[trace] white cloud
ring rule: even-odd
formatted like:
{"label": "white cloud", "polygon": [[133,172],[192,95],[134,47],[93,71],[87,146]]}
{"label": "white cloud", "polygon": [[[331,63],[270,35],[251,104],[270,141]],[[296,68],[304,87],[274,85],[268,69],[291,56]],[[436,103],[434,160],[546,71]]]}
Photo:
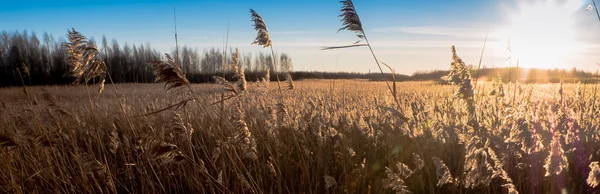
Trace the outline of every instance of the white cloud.
{"label": "white cloud", "polygon": [[291,35],[297,35],[312,34],[327,33],[324,31],[269,31],[270,34],[274,34]]}
{"label": "white cloud", "polygon": [[[455,45],[463,47],[470,47],[481,48],[484,40],[417,40],[404,40],[400,41],[380,40],[370,42],[374,48],[419,48],[450,48],[450,46]],[[319,49],[323,47],[332,46],[339,46],[348,45],[352,44],[352,41],[309,41],[286,41],[282,42],[278,42],[276,47],[313,47]],[[348,48],[345,50],[352,50],[352,48]],[[492,44],[490,40],[487,44]]]}
{"label": "white cloud", "polygon": [[386,27],[382,28],[374,29],[375,32],[384,33],[398,33],[398,32],[410,34],[429,35],[441,36],[456,37],[466,37],[470,38],[485,37],[487,31],[493,32],[494,28],[479,28],[457,27],[453,27],[431,26],[415,26],[411,27]]}

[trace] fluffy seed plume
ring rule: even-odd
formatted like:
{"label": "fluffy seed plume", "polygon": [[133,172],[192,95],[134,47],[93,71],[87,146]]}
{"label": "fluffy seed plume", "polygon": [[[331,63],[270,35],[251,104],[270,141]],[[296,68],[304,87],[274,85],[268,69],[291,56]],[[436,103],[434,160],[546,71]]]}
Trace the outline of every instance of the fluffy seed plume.
{"label": "fluffy seed plume", "polygon": [[225,91],[230,92],[234,95],[237,95],[238,93],[234,85],[232,84],[224,78],[219,76],[213,76],[213,78],[215,81],[215,83],[221,85]]}
{"label": "fluffy seed plume", "polygon": [[231,67],[234,73],[234,76],[236,76],[240,73],[239,62],[239,52],[238,48],[236,48],[236,52],[232,54],[232,58],[233,62],[231,65]]}
{"label": "fluffy seed plume", "polygon": [[237,176],[239,180],[242,187],[246,190],[251,188],[251,186],[247,179],[246,179],[244,175],[240,174],[237,174]]}
{"label": "fluffy seed plume", "polygon": [[423,160],[422,159],[418,154],[414,153],[413,154],[413,162],[415,166],[415,171],[418,170],[422,169],[424,166],[425,165]]}
{"label": "fluffy seed plume", "polygon": [[81,161],[82,165],[82,171],[86,172],[89,175],[94,177],[94,178],[99,180],[99,182],[114,192],[113,188],[115,188],[114,181],[110,175],[110,173],[106,165],[97,160],[93,155],[89,154],[82,154],[82,155],[75,156]]}
{"label": "fluffy seed plume", "polygon": [[92,155],[88,154],[82,154],[81,156],[77,156],[78,159],[81,159],[83,166],[82,164],[83,169],[87,171],[87,173],[100,173],[106,170],[106,167],[100,162]]}
{"label": "fluffy seed plume", "polygon": [[113,126],[111,130],[108,134],[108,147],[110,152],[114,154],[116,154],[118,150],[121,145],[121,142],[117,129],[115,122],[111,125]]}
{"label": "fluffy seed plume", "polygon": [[86,47],[87,43],[85,36],[84,36],[78,32],[73,28],[72,30],[68,30],[67,37],[69,41],[62,46],[67,50],[66,60],[70,67],[70,75],[76,77],[80,77],[83,73],[83,68],[82,61],[84,48]]}
{"label": "fluffy seed plume", "polygon": [[98,96],[104,91],[105,81],[105,79],[102,79],[100,83],[100,86],[98,90]]}
{"label": "fluffy seed plume", "polygon": [[383,187],[386,188],[394,190],[397,194],[401,194],[412,193],[412,192],[408,190],[408,187],[405,182],[404,179],[409,178],[405,175],[409,172],[404,170],[407,170],[400,167],[404,167],[401,165],[397,165],[397,166],[400,171],[399,173],[395,173],[391,168],[385,167],[385,171],[387,176],[387,178],[382,180]]}
{"label": "fluffy seed plume", "polygon": [[219,76],[212,76],[215,81],[215,83],[221,85],[222,89],[228,94],[224,96],[224,98],[218,101],[213,103],[213,104],[217,104],[228,100],[237,97],[241,96],[241,92],[246,90],[244,89],[246,88],[240,88],[242,87],[239,85],[243,85],[243,87],[245,87],[245,80],[244,83],[238,83],[238,88],[233,84],[229,82],[224,78]]}
{"label": "fluffy seed plume", "polygon": [[23,70],[23,71],[27,77],[30,77],[30,73],[29,69],[25,63],[21,63],[21,67]]}
{"label": "fluffy seed plume", "polygon": [[243,92],[246,91],[247,87],[247,81],[246,83],[245,73],[243,67],[239,65],[239,52],[238,48],[236,48],[236,52],[233,55],[233,62],[232,67],[234,71],[234,78],[237,78],[237,88],[239,92]]}
{"label": "fluffy seed plume", "polygon": [[175,114],[168,125],[169,130],[172,136],[177,138],[178,141],[191,141],[194,130],[191,124],[187,122],[182,118],[180,114],[175,113]]}
{"label": "fluffy seed plume", "polygon": [[407,178],[411,176],[414,172],[414,171],[409,168],[406,164],[402,163],[397,163],[396,166],[398,170],[400,175],[404,178]]}
{"label": "fluffy seed plume", "polygon": [[287,89],[289,90],[293,90],[295,88],[293,80],[291,74],[288,72],[286,76]]}
{"label": "fluffy seed plume", "polygon": [[452,54],[452,60],[450,73],[447,77],[447,81],[453,84],[461,86],[456,95],[464,99],[469,99],[473,97],[474,93],[473,87],[471,81],[471,76],[467,66],[461,58],[457,54],[456,49],[453,45],[451,48]]}
{"label": "fluffy seed plume", "polygon": [[342,13],[338,16],[341,17],[343,27],[338,30],[338,32],[345,30],[355,32],[359,40],[350,45],[341,46],[327,47],[323,48],[322,50],[336,49],[353,47],[364,46],[368,46],[368,44],[359,44],[365,37],[363,27],[354,5],[351,0],[344,0],[339,2],[343,3],[340,12]]}
{"label": "fluffy seed plume", "polygon": [[285,118],[288,114],[286,106],[284,103],[277,103],[275,106],[276,113],[278,121],[278,122],[281,126],[285,121]]}
{"label": "fluffy seed plume", "polygon": [[544,166],[544,167],[546,171],[545,175],[546,177],[554,175],[558,175],[564,171],[562,170],[567,170],[568,168],[568,161],[561,144],[560,140],[560,136],[559,132],[555,132],[553,136],[553,138],[550,144],[550,153],[546,159]]}
{"label": "fluffy seed plume", "polygon": [[235,110],[234,115],[235,125],[236,129],[237,127],[238,133],[235,138],[238,143],[239,147],[243,153],[244,157],[256,161],[258,158],[257,152],[256,145],[257,147],[256,141],[254,137],[250,131],[245,121],[244,120],[244,116],[242,110],[242,104],[238,103]]}
{"label": "fluffy seed plume", "polygon": [[593,188],[597,187],[600,183],[600,166],[598,162],[596,161],[594,162],[592,162],[589,166],[591,170],[590,171],[587,179],[587,183],[589,186]]}
{"label": "fluffy seed plume", "polygon": [[353,0],[344,0],[339,2],[343,3],[342,4],[341,13],[338,17],[342,17],[343,27],[338,30],[338,32],[344,30],[348,30],[357,33],[357,35],[360,39],[364,39],[364,33],[361,21],[357,13],[354,5],[352,1]]}
{"label": "fluffy seed plume", "polygon": [[82,82],[88,83],[92,78],[100,77],[102,85],[98,92],[99,96],[103,90],[105,77],[106,77],[107,68],[103,60],[98,53],[98,50],[96,46],[88,42],[85,36],[84,36],[73,28],[72,30],[68,30],[67,37],[69,41],[63,45],[67,52],[66,59],[67,63],[70,67],[70,73],[75,79],[74,84],[78,84]]}
{"label": "fluffy seed plume", "polygon": [[492,165],[490,165],[489,160],[490,156],[486,149],[480,148],[470,148],[465,156],[464,171],[464,178],[465,176],[464,184],[465,188],[470,188],[472,189],[480,186],[489,185],[494,177],[494,170]]}
{"label": "fluffy seed plume", "polygon": [[271,161],[267,161],[267,168],[272,176],[275,177],[277,177],[277,173],[273,164]]}
{"label": "fluffy seed plume", "polygon": [[223,182],[223,175],[222,171],[219,171],[217,178],[217,183],[221,184],[222,186]]}
{"label": "fluffy seed plume", "polygon": [[506,193],[509,194],[519,194],[519,193],[516,189],[514,185],[515,184],[509,183],[507,184],[502,185],[502,187],[506,189]]}
{"label": "fluffy seed plume", "polygon": [[254,22],[254,28],[257,32],[257,36],[255,40],[252,44],[256,44],[265,47],[270,47],[272,43],[268,32],[266,23],[260,15],[252,9],[250,9],[251,14],[252,22]]}
{"label": "fluffy seed plume", "polygon": [[152,65],[154,70],[154,74],[156,78],[156,82],[165,82],[165,87],[167,91],[185,85],[189,85],[189,81],[185,77],[185,75],[179,67],[174,64],[174,60],[169,54],[165,54],[167,61],[148,61],[148,63]]}
{"label": "fluffy seed plume", "polygon": [[[84,57],[84,63],[83,77],[85,82],[90,82],[88,81],[94,78],[99,77],[103,80],[104,80],[106,72],[106,66],[104,62],[100,57],[98,51],[98,49],[93,45],[88,45],[85,52]],[[82,78],[77,78],[80,79]]]}
{"label": "fluffy seed plume", "polygon": [[264,76],[262,79],[262,80],[265,84],[267,86],[270,81],[270,68],[267,68]]}
{"label": "fluffy seed plume", "polygon": [[436,176],[438,181],[437,186],[440,187],[444,185],[449,183],[453,183],[453,179],[449,169],[443,161],[439,158],[434,156],[432,159],[433,160],[436,167]]}
{"label": "fluffy seed plume", "polygon": [[166,164],[175,163],[180,162],[184,160],[184,156],[183,154],[175,144],[172,144],[163,142],[152,147],[151,152],[151,157],[152,155],[151,161],[158,161],[159,163]]}

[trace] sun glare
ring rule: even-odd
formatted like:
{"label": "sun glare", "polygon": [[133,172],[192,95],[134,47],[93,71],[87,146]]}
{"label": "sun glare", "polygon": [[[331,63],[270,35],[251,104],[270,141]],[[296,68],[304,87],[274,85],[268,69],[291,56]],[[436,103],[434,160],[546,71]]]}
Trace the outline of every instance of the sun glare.
{"label": "sun glare", "polygon": [[575,20],[574,13],[583,8],[583,2],[580,0],[564,0],[560,2],[556,0],[535,0],[537,1],[519,2],[515,10],[507,10],[505,14],[508,18],[509,22],[508,26],[498,32],[498,38],[509,40],[506,44],[506,47],[510,41],[510,49],[512,53],[512,65],[515,66],[518,60],[520,67],[541,68],[566,68],[569,63],[569,58],[578,52],[582,49],[582,44],[575,39],[578,32],[575,27]]}

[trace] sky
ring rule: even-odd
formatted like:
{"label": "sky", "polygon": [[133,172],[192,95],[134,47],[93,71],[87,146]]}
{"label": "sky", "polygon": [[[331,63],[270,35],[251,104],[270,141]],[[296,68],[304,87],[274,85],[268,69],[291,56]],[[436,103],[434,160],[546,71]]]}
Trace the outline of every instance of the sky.
{"label": "sky", "polygon": [[[295,70],[310,71],[329,71],[366,72],[378,70],[369,49],[364,47],[321,51],[321,47],[347,45],[359,40],[353,32],[345,31],[337,32],[342,25],[338,16],[341,5],[337,0],[308,0],[298,1],[276,0],[204,0],[198,1],[132,0],[78,1],[56,0],[0,0],[0,30],[37,32],[38,36],[44,32],[52,33],[55,38],[66,35],[67,29],[73,27],[88,37],[115,39],[121,44],[148,44],[164,53],[175,49],[173,7],[177,14],[177,28],[180,46],[186,45],[201,50],[222,46],[229,25],[228,47],[238,47],[241,52],[269,52],[270,50],[251,44],[256,36],[250,17],[249,9],[253,9],[265,19],[276,52],[285,52],[292,57]],[[400,73],[407,74],[438,69],[449,69],[451,56],[450,48],[453,44],[465,62],[477,66],[485,42],[482,65],[488,67],[504,67],[515,66],[526,67],[578,69],[595,71],[600,61],[600,22],[594,10],[586,11],[592,0],[427,0],[353,0],[366,34],[377,57]]]}

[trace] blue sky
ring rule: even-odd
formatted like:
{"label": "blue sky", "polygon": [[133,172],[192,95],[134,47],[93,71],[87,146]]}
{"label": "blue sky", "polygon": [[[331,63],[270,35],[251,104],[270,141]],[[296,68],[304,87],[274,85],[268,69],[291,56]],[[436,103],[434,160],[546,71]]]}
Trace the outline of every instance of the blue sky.
{"label": "blue sky", "polygon": [[[180,44],[202,49],[222,46],[224,35],[230,23],[229,45],[246,52],[268,51],[251,43],[256,34],[251,25],[249,9],[254,9],[266,20],[276,52],[286,52],[293,57],[295,70],[340,71],[367,72],[377,69],[367,48],[320,51],[321,46],[347,45],[357,40],[352,32],[336,32],[341,26],[338,16],[340,4],[337,0],[305,0],[301,1],[259,0],[145,1],[139,0],[117,1],[13,1],[3,0],[0,10],[0,30],[26,30],[38,33],[49,32],[56,37],[65,35],[67,28],[74,27],[88,37],[94,37],[98,42],[104,34],[108,39],[117,39],[121,45],[126,43],[138,45],[148,43],[166,53],[174,48],[173,33],[173,6],[177,11],[177,22]],[[593,11],[585,11],[587,5],[591,3],[584,0],[556,0],[559,13],[565,4],[570,2],[578,7],[563,15],[572,30],[567,32],[552,30],[565,28],[543,17],[555,11],[543,6],[537,6],[542,0],[457,0],[453,1],[443,0],[354,0],[356,7],[372,45],[379,58],[392,66],[398,72],[408,74],[418,71],[449,68],[450,46],[456,45],[460,54],[467,63],[477,64],[486,33],[490,32],[483,63],[487,66],[509,66],[515,63],[506,60],[510,55],[506,49],[509,36],[515,37],[513,59],[522,61],[521,66],[572,68],[595,70],[595,63],[600,61],[600,24]],[[559,58],[566,63],[547,65],[537,63],[551,63],[560,59],[551,57],[541,60],[543,55],[561,55],[567,51],[553,48],[570,48],[577,40],[579,49]],[[531,21],[520,26],[536,26],[531,29],[506,30],[524,20]],[[528,42],[532,37],[544,37],[536,42]],[[540,36],[527,34],[531,31],[541,31]],[[572,38],[565,40],[565,32]]]}

